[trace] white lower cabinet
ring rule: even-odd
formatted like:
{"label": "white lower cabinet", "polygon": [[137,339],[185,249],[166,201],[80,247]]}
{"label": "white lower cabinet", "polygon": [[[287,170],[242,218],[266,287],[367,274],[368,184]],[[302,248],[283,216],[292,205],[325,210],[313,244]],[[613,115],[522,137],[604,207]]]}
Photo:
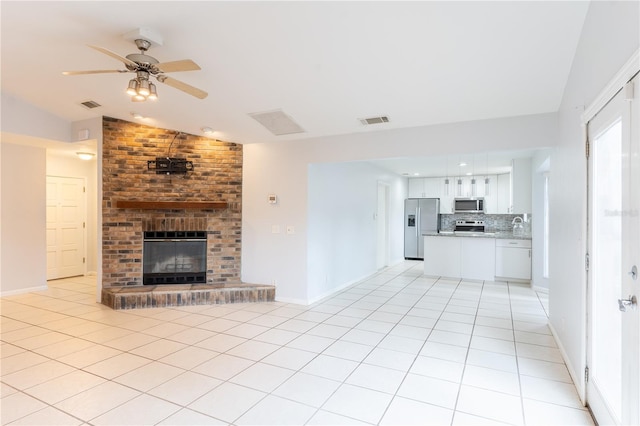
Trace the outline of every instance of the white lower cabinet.
{"label": "white lower cabinet", "polygon": [[495,253],[495,238],[467,237],[425,236],[424,253],[424,271],[426,275],[479,280],[494,280]]}
{"label": "white lower cabinet", "polygon": [[495,246],[496,240],[493,238],[487,238],[476,237],[472,238],[462,238],[461,263],[461,278],[465,279],[484,280],[493,281],[495,270]]}
{"label": "white lower cabinet", "polygon": [[505,239],[496,241],[495,272],[495,276],[501,278],[508,278],[524,280],[531,280],[531,240],[513,240]]}
{"label": "white lower cabinet", "polygon": [[449,277],[457,278],[461,276],[461,258],[462,238],[433,236],[425,236],[424,247],[424,271],[426,275]]}

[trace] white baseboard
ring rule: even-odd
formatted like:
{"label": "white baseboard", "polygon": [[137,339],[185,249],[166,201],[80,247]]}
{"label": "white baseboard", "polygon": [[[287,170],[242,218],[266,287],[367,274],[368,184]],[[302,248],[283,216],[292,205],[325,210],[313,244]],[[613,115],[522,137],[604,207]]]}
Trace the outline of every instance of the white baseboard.
{"label": "white baseboard", "polygon": [[[558,334],[554,328],[551,322],[548,322],[548,325],[551,331],[553,337],[560,351],[562,357],[573,381],[582,404],[586,407],[586,396],[584,378],[584,374],[577,372],[573,366],[563,346],[561,341],[558,337]],[[583,368],[579,371],[584,371],[584,366]]]}
{"label": "white baseboard", "polygon": [[276,291],[276,301],[286,303],[291,303],[305,305],[310,305],[315,303],[340,291],[350,286],[366,279],[388,268],[396,265],[404,261],[404,259],[397,261],[392,264],[381,269],[370,273],[363,276],[359,278],[349,281],[327,291],[313,298],[305,300],[303,299],[281,298],[277,296],[277,288]]}
{"label": "white baseboard", "polygon": [[0,292],[0,297],[3,297],[17,295],[38,291],[43,291],[48,289],[48,286],[44,285],[44,286],[33,287],[15,290]]}
{"label": "white baseboard", "polygon": [[[276,302],[287,303],[302,305],[308,305],[307,301],[306,299],[286,298],[282,298],[277,296],[277,293],[275,299]],[[277,292],[277,287],[276,289],[276,294]]]}
{"label": "white baseboard", "polygon": [[334,288],[327,291],[322,294],[315,297],[309,300],[307,304],[310,305],[317,302],[338,292],[373,275],[378,272],[377,270],[375,273],[372,273],[360,278],[346,282]]}
{"label": "white baseboard", "polygon": [[549,289],[546,287],[542,287],[533,285],[532,287],[531,287],[534,291],[543,293],[547,294],[549,293]]}

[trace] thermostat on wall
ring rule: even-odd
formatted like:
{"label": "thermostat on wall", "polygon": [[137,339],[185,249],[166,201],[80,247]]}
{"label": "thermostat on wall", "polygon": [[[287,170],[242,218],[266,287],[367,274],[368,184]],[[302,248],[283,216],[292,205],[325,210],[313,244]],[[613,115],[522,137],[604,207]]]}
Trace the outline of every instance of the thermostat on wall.
{"label": "thermostat on wall", "polygon": [[268,197],[268,202],[271,204],[276,204],[277,202],[277,195],[273,194],[269,194]]}

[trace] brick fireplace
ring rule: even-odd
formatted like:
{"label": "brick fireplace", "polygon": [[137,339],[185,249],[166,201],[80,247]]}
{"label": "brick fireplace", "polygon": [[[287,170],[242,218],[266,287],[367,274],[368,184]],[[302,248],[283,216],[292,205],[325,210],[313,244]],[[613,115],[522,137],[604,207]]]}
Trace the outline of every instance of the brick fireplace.
{"label": "brick fireplace", "polygon": [[[103,192],[102,205],[103,302],[111,300],[113,294],[133,294],[154,292],[154,286],[143,286],[143,249],[145,232],[205,231],[206,235],[206,284],[200,284],[200,291],[206,287],[221,288],[240,285],[242,197],[242,145],[142,125],[104,116],[103,121]],[[159,174],[148,165],[157,158],[185,158],[193,163],[193,169],[183,174]],[[188,289],[183,286],[162,286],[161,292],[180,291],[183,299],[188,296]],[[153,298],[147,299],[153,306]]]}

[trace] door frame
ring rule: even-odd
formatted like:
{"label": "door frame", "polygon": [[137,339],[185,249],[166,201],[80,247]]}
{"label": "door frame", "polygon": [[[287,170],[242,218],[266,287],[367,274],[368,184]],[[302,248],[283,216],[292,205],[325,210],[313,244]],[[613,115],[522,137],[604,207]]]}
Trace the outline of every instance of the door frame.
{"label": "door frame", "polygon": [[[389,224],[390,202],[389,204],[390,187],[388,183],[381,181],[377,181],[377,193],[376,198],[377,202],[376,215],[376,232],[377,238],[376,261],[376,268],[379,270],[390,265],[390,235]],[[381,206],[384,210],[384,223],[380,224],[380,211]],[[380,251],[381,249],[384,253],[382,257],[384,265],[380,266]],[[380,205],[380,198],[381,190],[384,194],[383,205]],[[383,232],[382,239],[379,232]]]}
{"label": "door frame", "polygon": [[[84,225],[82,229],[82,242],[83,246],[82,251],[82,255],[85,260],[82,265],[83,275],[87,275],[87,266],[88,250],[87,243],[88,245],[87,230],[87,194],[86,190],[87,186],[87,178],[83,176],[66,176],[55,174],[46,174],[46,178],[52,177],[57,178],[63,178],[78,179],[82,181],[83,189],[84,187],[82,198],[82,219]],[[60,279],[65,277],[61,277]]]}
{"label": "door frame", "polygon": [[[612,425],[622,423],[623,414],[622,409],[622,395],[616,400],[607,401],[607,397],[612,395],[601,392],[606,389],[596,386],[596,377],[595,372],[597,347],[603,347],[594,343],[598,334],[597,330],[601,330],[594,316],[600,309],[604,309],[603,300],[597,297],[598,289],[607,289],[608,281],[597,280],[594,274],[599,264],[596,252],[597,244],[595,231],[596,225],[594,210],[597,180],[598,176],[596,172],[599,169],[606,170],[610,169],[606,166],[596,167],[598,145],[596,143],[600,136],[607,133],[615,126],[620,125],[620,155],[616,155],[616,159],[620,161],[628,131],[625,127],[629,125],[629,107],[624,104],[622,93],[618,92],[614,98],[598,112],[588,124],[587,193],[587,248],[590,259],[587,270],[587,317],[586,358],[587,368],[594,373],[587,376],[585,387],[586,402],[594,416],[598,413],[597,421],[603,424]],[[623,353],[618,354],[608,351],[604,354],[620,359],[619,371],[621,374]],[[610,300],[606,305],[612,310],[614,300]],[[622,234],[620,236],[620,250],[624,247]],[[626,196],[621,187],[620,201]],[[615,270],[618,274],[622,267],[622,261]],[[601,374],[597,376],[606,378],[608,374]],[[612,407],[611,403],[621,404],[617,407]],[[597,365],[606,364],[601,360]],[[621,178],[622,180],[622,167],[620,167]],[[615,312],[619,319],[620,312]],[[621,327],[615,331],[622,332]],[[620,380],[619,389],[623,387]],[[619,420],[613,417],[618,414]],[[619,343],[622,349],[622,339]],[[596,122],[598,127],[593,127]]]}
{"label": "door frame", "polygon": [[[625,86],[629,82],[640,72],[640,50],[638,48],[616,74],[581,115],[582,132],[587,154],[585,158],[586,179],[585,196],[585,203],[583,211],[583,218],[585,237],[582,244],[583,253],[585,253],[585,262],[587,266],[590,244],[590,227],[589,223],[590,193],[589,185],[591,177],[589,173],[588,142],[588,124]],[[587,406],[587,380],[588,368],[587,357],[590,351],[589,318],[589,274],[586,267],[582,269],[582,280],[585,284],[581,293],[581,298],[584,308],[583,325],[582,330],[584,338],[584,350],[581,357],[581,371],[585,371],[585,375],[577,379],[581,386],[578,390],[582,403]],[[640,92],[640,84],[637,84],[635,90]],[[637,415],[640,419],[640,406]],[[638,325],[640,329],[640,320]]]}

